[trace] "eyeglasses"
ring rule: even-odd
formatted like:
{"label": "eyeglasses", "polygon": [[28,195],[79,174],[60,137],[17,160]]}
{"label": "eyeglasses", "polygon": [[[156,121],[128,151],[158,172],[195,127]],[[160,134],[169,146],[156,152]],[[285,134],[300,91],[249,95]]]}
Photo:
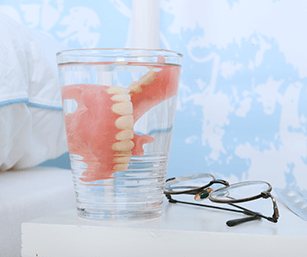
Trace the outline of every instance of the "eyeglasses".
{"label": "eyeglasses", "polygon": [[[210,208],[234,212],[241,213],[249,216],[242,218],[227,221],[226,224],[231,227],[250,221],[257,220],[263,218],[275,223],[278,221],[279,213],[275,198],[271,194],[272,187],[268,182],[262,181],[249,181],[230,184],[226,180],[215,179],[214,175],[203,173],[198,173],[179,177],[177,178],[171,178],[166,181],[164,193],[168,199],[170,203],[177,203],[193,205]],[[267,199],[271,198],[273,205],[273,215],[270,217],[253,211],[236,204],[252,201],[261,198]],[[216,206],[201,204],[194,202],[189,202],[172,199],[172,195],[179,195],[181,194],[195,195],[194,199],[197,201],[208,199],[213,202],[218,203],[224,203],[236,208],[227,208]],[[221,184],[224,186],[215,190],[210,187],[216,184]]]}

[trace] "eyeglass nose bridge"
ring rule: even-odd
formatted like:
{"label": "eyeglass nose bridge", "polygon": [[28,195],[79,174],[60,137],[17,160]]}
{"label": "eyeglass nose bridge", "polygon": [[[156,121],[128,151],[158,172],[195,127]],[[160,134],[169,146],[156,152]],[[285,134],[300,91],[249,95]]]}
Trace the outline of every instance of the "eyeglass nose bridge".
{"label": "eyeglass nose bridge", "polygon": [[210,185],[211,183],[211,185],[217,183],[217,184],[221,184],[225,186],[229,186],[229,182],[228,182],[225,180],[220,179],[216,179],[212,181],[211,181]]}

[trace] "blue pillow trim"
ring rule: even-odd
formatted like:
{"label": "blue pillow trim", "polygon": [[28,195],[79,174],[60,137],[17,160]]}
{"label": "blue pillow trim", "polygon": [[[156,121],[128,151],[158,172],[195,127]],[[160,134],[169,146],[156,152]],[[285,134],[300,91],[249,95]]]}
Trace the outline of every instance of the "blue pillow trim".
{"label": "blue pillow trim", "polygon": [[18,103],[22,103],[28,101],[28,98],[20,98],[18,99],[8,100],[0,102],[0,107],[7,105]]}
{"label": "blue pillow trim", "polygon": [[28,101],[25,103],[29,106],[40,108],[54,110],[63,111],[63,108],[62,107],[58,107],[46,105],[34,103]]}
{"label": "blue pillow trim", "polygon": [[0,107],[12,104],[21,103],[26,103],[26,105],[34,107],[46,109],[59,111],[63,111],[63,108],[61,107],[57,107],[48,105],[40,104],[29,102],[29,99],[27,98],[18,98],[20,99],[16,99],[8,100],[0,102]]}

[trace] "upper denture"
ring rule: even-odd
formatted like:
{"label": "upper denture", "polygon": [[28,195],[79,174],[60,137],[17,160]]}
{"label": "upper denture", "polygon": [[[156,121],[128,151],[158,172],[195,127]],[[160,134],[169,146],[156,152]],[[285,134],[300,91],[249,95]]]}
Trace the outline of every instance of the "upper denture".
{"label": "upper denture", "polygon": [[[134,145],[133,141],[130,140],[133,139],[133,128],[134,124],[133,119],[133,107],[131,102],[131,98],[129,94],[129,90],[112,86],[107,89],[107,94],[114,94],[111,98],[114,102],[111,108],[111,111],[119,115],[115,122],[115,127],[122,130],[115,135],[116,142],[112,146],[112,150],[116,151],[113,160],[114,165],[112,170],[120,171],[124,171],[127,169],[131,156],[126,153],[128,152],[133,149]],[[126,154],[123,156],[118,157],[118,152],[125,152]]]}

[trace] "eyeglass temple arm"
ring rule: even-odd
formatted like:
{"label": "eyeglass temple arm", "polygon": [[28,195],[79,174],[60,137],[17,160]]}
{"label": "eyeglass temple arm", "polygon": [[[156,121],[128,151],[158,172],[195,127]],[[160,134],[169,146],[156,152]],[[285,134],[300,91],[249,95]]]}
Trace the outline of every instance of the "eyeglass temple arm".
{"label": "eyeglass temple arm", "polygon": [[203,204],[194,203],[190,202],[180,201],[177,200],[172,198],[170,194],[165,194],[166,197],[170,203],[176,203],[192,205],[196,206],[205,207],[209,208],[222,210],[234,212],[238,213],[242,213],[247,215],[251,215],[255,216],[257,213],[252,212],[248,210],[240,210],[232,209],[216,206],[207,205]]}
{"label": "eyeglass temple arm", "polygon": [[264,218],[268,220],[273,222],[277,222],[278,217],[277,215],[277,219],[275,216],[276,212],[278,216],[278,209],[276,209],[277,211],[273,213],[273,218],[264,216],[262,214],[255,212],[249,210],[240,206],[232,204],[230,204],[231,206],[239,208],[240,210],[231,209],[215,206],[206,205],[181,201],[176,200],[172,198],[170,194],[165,194],[170,203],[177,203],[193,205],[197,206],[210,208],[234,212],[243,213],[250,216],[243,218],[235,219],[227,221],[226,224],[231,227],[250,221],[257,220],[261,220],[259,219]]}
{"label": "eyeglass temple arm", "polygon": [[[245,211],[245,214],[250,215],[252,216],[244,218],[239,219],[231,220],[228,221],[227,224],[229,226],[233,226],[244,223],[245,222],[254,220],[258,220],[262,218],[264,218],[272,222],[277,223],[279,216],[279,212],[275,198],[270,194],[271,193],[266,191],[261,193],[261,197],[266,198],[264,199],[271,198],[273,205],[273,209],[274,211],[272,217],[268,217],[261,214],[262,213],[257,213],[249,210],[240,206],[232,204],[229,204],[235,207],[239,208]],[[228,224],[229,222],[231,225]]]}
{"label": "eyeglass temple arm", "polygon": [[279,216],[279,212],[276,200],[270,192],[262,192],[261,196],[266,199],[270,197],[272,201],[273,205],[273,212],[274,210],[272,217],[268,217],[268,220],[275,223],[278,221]]}
{"label": "eyeglass temple arm", "polygon": [[251,216],[243,218],[235,219],[227,221],[226,224],[231,227],[244,223],[250,221],[256,220],[260,220],[261,218],[261,216],[257,215],[253,215],[255,216]]}
{"label": "eyeglass temple arm", "polygon": [[237,208],[241,209],[244,214],[248,215],[248,217],[236,219],[230,220],[225,223],[230,227],[245,223],[246,222],[256,220],[261,220],[259,219],[264,218],[268,220],[272,219],[271,218],[265,216],[260,213],[255,212],[238,205],[231,203],[227,203],[230,205],[236,208]]}

